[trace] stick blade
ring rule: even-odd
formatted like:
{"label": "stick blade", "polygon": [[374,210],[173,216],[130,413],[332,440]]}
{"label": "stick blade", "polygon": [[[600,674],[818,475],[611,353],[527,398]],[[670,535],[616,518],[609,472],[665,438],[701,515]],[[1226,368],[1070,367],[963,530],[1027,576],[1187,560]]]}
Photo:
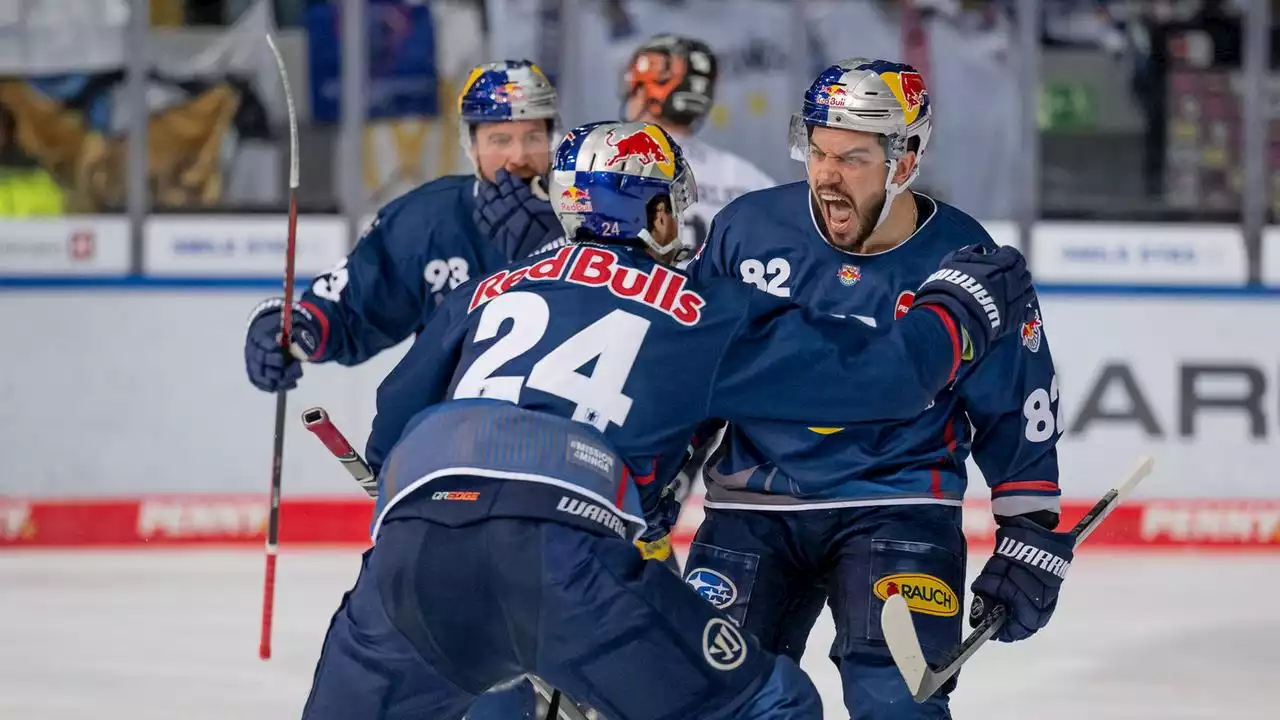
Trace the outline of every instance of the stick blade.
{"label": "stick blade", "polygon": [[914,697],[919,692],[929,669],[920,644],[907,602],[901,595],[895,594],[886,599],[881,615],[882,632],[894,661]]}

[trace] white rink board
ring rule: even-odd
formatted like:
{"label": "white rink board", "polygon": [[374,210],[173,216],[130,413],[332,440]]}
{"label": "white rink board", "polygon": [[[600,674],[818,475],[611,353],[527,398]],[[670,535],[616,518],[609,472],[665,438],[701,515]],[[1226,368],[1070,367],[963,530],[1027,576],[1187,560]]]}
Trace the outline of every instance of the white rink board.
{"label": "white rink board", "polygon": [[[0,496],[85,496],[185,492],[265,492],[270,460],[273,398],[250,387],[243,370],[243,327],[249,310],[271,290],[5,291],[0,338],[46,337],[45,343],[20,342],[21,352],[7,353],[0,385],[0,438],[25,452],[9,454],[0,477]],[[1252,498],[1280,497],[1280,308],[1280,298],[1258,296],[1050,295],[1043,296],[1044,330],[1056,360],[1068,432],[1061,446],[1062,484],[1068,497],[1093,499],[1130,468],[1140,452],[1157,458],[1157,476],[1139,491],[1144,496]],[[359,367],[309,366],[298,391],[290,393],[285,473],[285,495],[350,494],[359,492],[295,418],[306,407],[323,404],[354,444],[362,449],[373,414],[376,387],[404,351],[404,344]],[[1189,396],[1181,387],[1180,373],[1205,365],[1235,366],[1236,375],[1199,378],[1198,394],[1223,398],[1258,393],[1258,427],[1239,408],[1195,411],[1191,434],[1181,435],[1181,415]],[[1113,413],[1132,407],[1139,394],[1152,423],[1081,421],[1085,401],[1107,365],[1117,366],[1097,407]],[[970,492],[981,497],[985,487],[975,481]],[[50,336],[48,328],[67,328]]]}
{"label": "white rink board", "polygon": [[[359,569],[359,551],[292,551],[286,548],[279,562],[274,659],[266,663],[256,659],[261,593],[261,553],[255,552],[6,553],[0,556],[0,668],[0,717],[27,720],[275,720],[300,716],[328,618]],[[965,668],[952,705],[954,717],[975,720],[1203,720],[1275,717],[1273,683],[1280,666],[1274,647],[1280,631],[1271,599],[1280,593],[1280,559],[1271,556],[1087,555],[1075,562],[1055,619],[1038,636],[1017,645],[988,644]],[[827,720],[845,718],[838,677],[825,655],[835,632],[824,610],[802,664],[822,693]],[[1224,588],[1248,588],[1246,593],[1223,593]]]}

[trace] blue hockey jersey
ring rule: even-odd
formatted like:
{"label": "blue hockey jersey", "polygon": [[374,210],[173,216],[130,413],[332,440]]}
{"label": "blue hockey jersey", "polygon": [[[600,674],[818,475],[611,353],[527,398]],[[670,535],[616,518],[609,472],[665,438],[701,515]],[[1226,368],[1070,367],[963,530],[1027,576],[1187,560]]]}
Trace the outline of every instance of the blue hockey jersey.
{"label": "blue hockey jersey", "polygon": [[[771,418],[829,423],[887,421],[916,417],[952,377],[960,362],[958,327],[947,312],[931,305],[912,312],[885,334],[860,323],[811,312],[727,278],[695,284],[677,270],[655,263],[641,249],[576,243],[515,264],[449,295],[404,358],[380,386],[366,457],[379,476],[380,515],[427,477],[475,476],[540,482],[562,500],[565,482],[549,477],[545,468],[512,466],[519,458],[539,456],[529,444],[547,445],[546,435],[534,442],[530,431],[492,433],[495,424],[528,428],[528,418],[489,407],[493,403],[571,421],[597,436],[573,451],[574,438],[565,432],[561,455],[581,453],[604,466],[615,452],[624,466],[610,478],[574,481],[585,498],[598,503],[602,497],[633,523],[656,507],[662,484],[652,480],[673,478],[683,462],[689,437],[702,421],[710,417],[751,424]],[[403,436],[425,442],[430,460],[413,461],[422,477],[399,477],[399,446],[381,473],[393,445]],[[490,461],[477,457],[477,443],[458,437],[454,427],[463,424],[484,429]],[[474,503],[438,503],[464,513],[474,513]],[[414,432],[423,422],[436,424],[432,433]]]}
{"label": "blue hockey jersey", "polygon": [[[965,461],[971,452],[991,489],[995,514],[1015,515],[1044,510],[1057,512],[1059,493],[1055,443],[1063,429],[1054,366],[1037,306],[1030,321],[999,339],[978,362],[964,362],[956,379],[918,416],[898,422],[826,423],[815,416],[798,425],[781,417],[733,422],[705,471],[708,507],[787,510],[885,504],[926,503],[961,504],[967,485]],[[819,234],[810,210],[808,184],[800,182],[750,193],[729,205],[715,219],[707,244],[688,270],[696,280],[730,275],[768,294],[786,298],[821,312],[861,320],[868,328],[891,329],[911,305],[915,290],[949,252],[978,242],[994,247],[994,242],[976,220],[955,208],[917,193],[918,230],[897,248],[874,254],[852,254],[831,247]],[[863,370],[877,377],[881,369],[866,365]]]}
{"label": "blue hockey jersey", "polygon": [[513,260],[479,231],[472,218],[477,178],[449,175],[427,183],[384,205],[350,254],[331,270],[316,277],[300,299],[316,316],[322,334],[313,361],[357,365],[420,330],[446,294],[470,279],[495,270]]}

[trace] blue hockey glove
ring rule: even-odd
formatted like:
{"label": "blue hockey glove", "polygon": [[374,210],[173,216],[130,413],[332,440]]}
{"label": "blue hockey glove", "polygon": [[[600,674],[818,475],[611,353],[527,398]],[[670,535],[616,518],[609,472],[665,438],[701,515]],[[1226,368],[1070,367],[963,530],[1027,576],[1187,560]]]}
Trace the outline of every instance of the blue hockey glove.
{"label": "blue hockey glove", "polygon": [[656,498],[651,494],[642,492],[642,502],[647,528],[634,543],[646,560],[659,560],[679,577],[683,576],[678,560],[672,548],[670,535],[672,529],[677,522],[681,508],[682,497],[680,493],[683,484],[686,488],[691,482],[686,476],[693,450],[691,445],[686,451],[681,469],[676,477],[664,486]]}
{"label": "blue hockey glove", "polygon": [[296,302],[293,307],[290,356],[286,358],[282,352],[280,341],[283,299],[271,298],[260,303],[251,313],[246,334],[245,349],[246,370],[251,384],[267,393],[293,389],[302,374],[301,360],[306,360],[314,355],[321,340],[321,320],[311,311]]}
{"label": "blue hockey glove", "polygon": [[563,237],[564,231],[541,185],[541,179],[535,178],[538,188],[502,168],[496,172],[496,182],[479,181],[473,218],[480,232],[495,242],[506,258],[512,261],[522,259]]}
{"label": "blue hockey glove", "polygon": [[1027,638],[1046,625],[1055,610],[1060,588],[1073,559],[1074,537],[1069,533],[1054,532],[1030,520],[1020,517],[1000,518],[1001,526],[997,529],[995,551],[971,587],[975,595],[970,614],[970,625],[975,628],[997,604],[1003,604],[1008,612],[1005,622],[994,638],[1002,642],[1013,642]]}
{"label": "blue hockey glove", "polygon": [[683,576],[677,557],[672,549],[670,535],[672,527],[676,524],[682,504],[677,497],[679,481],[674,479],[663,490],[655,507],[644,514],[648,527],[634,543],[646,560],[657,560],[663,563],[678,576]]}
{"label": "blue hockey glove", "polygon": [[980,246],[969,246],[953,252],[943,259],[939,270],[929,276],[917,291],[913,306],[936,304],[945,307],[961,326],[973,349],[973,359],[981,357],[990,343],[1019,325],[1035,295],[1025,257],[1014,248],[1003,246],[993,250]]}

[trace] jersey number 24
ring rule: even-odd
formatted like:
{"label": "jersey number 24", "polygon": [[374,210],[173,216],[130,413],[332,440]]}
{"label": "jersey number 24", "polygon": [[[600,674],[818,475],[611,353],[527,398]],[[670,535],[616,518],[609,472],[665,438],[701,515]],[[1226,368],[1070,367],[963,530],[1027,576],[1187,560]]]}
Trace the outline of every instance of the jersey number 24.
{"label": "jersey number 24", "polygon": [[[511,320],[510,330],[476,358],[457,383],[453,398],[493,398],[518,404],[524,388],[538,390],[564,399],[575,405],[572,420],[592,425],[603,432],[611,422],[620,427],[625,423],[633,402],[623,391],[650,324],[645,318],[616,309],[560,343],[535,362],[528,375],[495,375],[508,362],[533,350],[544,337],[550,322],[550,310],[545,298],[530,292],[508,292],[489,301],[484,308],[475,333],[474,342],[482,342],[494,339],[506,321]],[[589,376],[577,371],[593,360],[595,364]]]}

